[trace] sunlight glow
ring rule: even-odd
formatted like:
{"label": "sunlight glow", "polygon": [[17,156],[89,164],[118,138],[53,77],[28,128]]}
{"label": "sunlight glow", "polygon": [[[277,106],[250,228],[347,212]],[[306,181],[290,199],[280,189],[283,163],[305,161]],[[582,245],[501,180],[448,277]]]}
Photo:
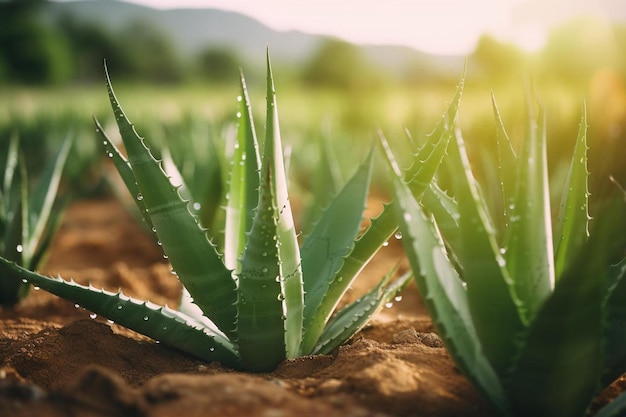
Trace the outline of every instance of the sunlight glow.
{"label": "sunlight glow", "polygon": [[586,0],[352,0],[260,0],[133,0],[133,2],[161,9],[203,7],[216,8],[244,13],[277,30],[298,30],[311,33],[328,34],[358,43],[406,45],[425,52],[439,54],[469,54],[482,34],[490,34],[504,42],[515,42],[521,47],[530,51],[539,49],[544,44],[550,27],[576,15],[589,14],[617,15],[626,18],[626,3],[621,0],[597,0],[593,2]]}

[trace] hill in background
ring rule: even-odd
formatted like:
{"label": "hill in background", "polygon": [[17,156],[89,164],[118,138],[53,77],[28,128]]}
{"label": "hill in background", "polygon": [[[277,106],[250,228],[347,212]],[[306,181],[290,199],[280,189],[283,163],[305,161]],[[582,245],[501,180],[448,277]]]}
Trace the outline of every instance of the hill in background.
{"label": "hill in background", "polygon": [[[248,16],[239,13],[214,9],[179,9],[161,10],[115,0],[82,0],[66,2],[49,2],[45,10],[45,18],[52,20],[65,16],[71,16],[78,21],[97,24],[110,31],[120,31],[138,22],[155,26],[168,37],[181,55],[189,57],[204,49],[215,47],[220,47],[232,49],[247,62],[256,64],[264,62],[265,49],[269,47],[274,61],[288,64],[299,65],[309,59],[312,55],[328,37],[296,31],[277,31]],[[463,64],[464,57],[428,55],[404,46],[357,45],[363,53],[373,64],[393,73],[401,73],[409,68],[414,69],[419,67],[440,73],[452,73],[457,76]]]}

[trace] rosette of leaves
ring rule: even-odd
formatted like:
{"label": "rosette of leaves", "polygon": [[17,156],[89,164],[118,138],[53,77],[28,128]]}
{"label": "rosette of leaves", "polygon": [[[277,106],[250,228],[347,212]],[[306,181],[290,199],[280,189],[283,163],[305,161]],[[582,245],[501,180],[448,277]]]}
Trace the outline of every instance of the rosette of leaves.
{"label": "rosette of leaves", "polygon": [[[257,141],[245,82],[242,76],[238,136],[230,178],[225,218],[225,240],[223,253],[219,253],[208,234],[191,212],[188,201],[181,199],[178,186],[172,185],[162,165],[153,156],[121,108],[107,76],[109,97],[127,154],[127,158],[120,153],[96,123],[107,151],[149,225],[155,233],[177,276],[189,295],[178,310],[130,298],[121,292],[110,292],[58,278],[48,278],[29,271],[5,260],[0,260],[0,271],[72,301],[95,313],[161,342],[207,361],[219,361],[227,366],[250,371],[270,371],[284,359],[319,353],[327,353],[346,341],[365,324],[380,306],[390,301],[411,279],[410,272],[392,282],[390,272],[369,292],[336,312],[340,300],[358,274],[397,229],[397,221],[389,205],[361,232],[361,224],[371,176],[374,153],[370,154],[322,212],[300,247],[291,211],[281,146],[275,90],[268,54],[267,67],[267,113],[262,153]],[[413,179],[417,186],[426,189],[440,164],[449,136],[441,135],[429,138],[431,156],[425,155],[422,172]]]}
{"label": "rosette of leaves", "polygon": [[[451,197],[442,193],[436,198],[418,200],[411,184],[407,183],[386,141],[381,138],[392,173],[399,220],[405,250],[412,266],[419,289],[442,338],[457,365],[502,416],[528,416],[573,417],[584,416],[595,395],[626,371],[626,285],[625,234],[626,212],[621,196],[606,204],[593,221],[589,216],[586,129],[586,119],[583,115],[559,207],[550,207],[544,116],[536,116],[529,108],[527,135],[519,151],[515,153],[493,101],[497,125],[498,166],[501,203],[486,198],[472,171],[462,136],[458,128],[450,145],[446,163],[452,176]],[[623,397],[620,403],[607,407],[602,416],[622,415],[626,408]],[[495,207],[504,207],[504,212],[496,213]]]}
{"label": "rosette of leaves", "polygon": [[[12,261],[28,269],[34,270],[40,266],[48,251],[60,223],[63,203],[57,198],[59,185],[71,145],[71,140],[67,139],[55,156],[39,175],[39,179],[35,187],[31,189],[27,174],[25,159],[19,149],[19,135],[15,134],[10,138],[0,185],[0,256]],[[13,307],[26,297],[31,284],[0,275],[0,307]]]}

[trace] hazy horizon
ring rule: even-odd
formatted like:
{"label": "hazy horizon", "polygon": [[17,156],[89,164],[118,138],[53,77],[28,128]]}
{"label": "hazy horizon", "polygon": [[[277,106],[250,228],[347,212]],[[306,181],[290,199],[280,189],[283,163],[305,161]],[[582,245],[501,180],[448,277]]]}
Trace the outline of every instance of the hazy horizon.
{"label": "hazy horizon", "polygon": [[527,50],[536,50],[542,47],[552,27],[571,18],[589,16],[607,20],[626,20],[626,3],[619,0],[453,0],[431,1],[387,0],[383,2],[370,0],[322,0],[318,1],[270,0],[265,1],[235,0],[123,0],[129,2],[159,9],[188,8],[213,8],[238,12],[254,18],[274,29],[283,30],[296,30],[318,34],[332,35],[356,43],[405,45],[424,52],[446,55],[464,55],[472,51],[481,35],[489,34],[504,42],[513,42]]}

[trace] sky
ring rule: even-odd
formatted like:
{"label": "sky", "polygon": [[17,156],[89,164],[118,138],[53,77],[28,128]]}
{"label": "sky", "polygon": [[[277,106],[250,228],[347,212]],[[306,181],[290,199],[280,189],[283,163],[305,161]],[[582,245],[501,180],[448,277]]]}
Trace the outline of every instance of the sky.
{"label": "sky", "polygon": [[530,51],[539,49],[543,45],[551,27],[571,18],[588,15],[603,19],[620,19],[626,22],[626,0],[621,0],[132,0],[132,2],[162,9],[174,8],[207,7],[242,12],[275,29],[282,30],[294,29],[312,33],[333,35],[352,42],[363,43],[406,45],[428,53],[465,55],[473,50],[479,37],[486,32],[505,42],[513,42]]}

